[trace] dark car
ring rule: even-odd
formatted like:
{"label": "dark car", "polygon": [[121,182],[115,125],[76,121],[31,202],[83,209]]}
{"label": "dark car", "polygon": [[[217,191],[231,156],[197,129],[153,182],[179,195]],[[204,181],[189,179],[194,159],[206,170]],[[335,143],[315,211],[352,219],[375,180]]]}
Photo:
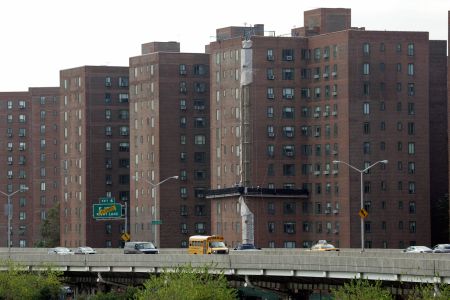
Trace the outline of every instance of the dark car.
{"label": "dark car", "polygon": [[450,244],[438,244],[432,248],[433,252],[434,253],[450,253]]}
{"label": "dark car", "polygon": [[237,251],[244,250],[261,250],[261,248],[256,248],[254,244],[244,243],[246,244],[240,244],[233,249],[235,250],[239,250]]}
{"label": "dark car", "polygon": [[127,242],[124,247],[124,254],[159,254],[159,250],[155,247],[153,243],[149,242]]}

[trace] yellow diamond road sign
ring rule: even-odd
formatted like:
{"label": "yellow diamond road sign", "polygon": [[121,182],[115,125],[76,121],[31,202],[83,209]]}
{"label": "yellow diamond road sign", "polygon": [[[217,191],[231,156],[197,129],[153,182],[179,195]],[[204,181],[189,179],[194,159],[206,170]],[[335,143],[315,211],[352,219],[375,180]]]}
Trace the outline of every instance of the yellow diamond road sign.
{"label": "yellow diamond road sign", "polygon": [[368,212],[363,208],[362,207],[359,211],[359,216],[362,218],[366,218],[368,216]]}
{"label": "yellow diamond road sign", "polygon": [[125,241],[129,241],[130,239],[130,237],[128,233],[123,233],[121,236],[122,240]]}

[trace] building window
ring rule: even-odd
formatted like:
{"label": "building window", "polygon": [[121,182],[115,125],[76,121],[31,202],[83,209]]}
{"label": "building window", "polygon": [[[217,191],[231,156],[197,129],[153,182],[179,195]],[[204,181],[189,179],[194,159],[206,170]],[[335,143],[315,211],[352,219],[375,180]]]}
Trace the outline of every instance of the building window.
{"label": "building window", "polygon": [[202,76],[207,74],[207,67],[205,65],[201,64],[195,64],[193,67],[193,71],[194,75],[197,75]]}
{"label": "building window", "polygon": [[205,145],[206,143],[206,136],[204,135],[195,135],[194,138],[194,143],[197,145]]}
{"label": "building window", "polygon": [[416,222],[414,221],[410,221],[409,224],[409,232],[412,233],[416,233]]}
{"label": "building window", "polygon": [[284,126],[283,129],[283,135],[286,137],[290,138],[294,137],[295,129],[295,127],[291,126]]}
{"label": "building window", "polygon": [[283,68],[282,71],[282,79],[285,80],[294,80],[294,69],[292,68]]}
{"label": "building window", "polygon": [[111,87],[112,82],[111,77],[106,77],[105,80],[105,87]]}
{"label": "building window", "polygon": [[286,241],[283,243],[284,247],[285,248],[296,248],[296,242],[294,241]]}
{"label": "building window", "polygon": [[274,59],[274,54],[273,49],[267,49],[267,60],[269,61],[273,61]]}
{"label": "building window", "polygon": [[272,87],[268,87],[267,90],[267,99],[274,99],[274,89]]}
{"label": "building window", "polygon": [[408,183],[408,193],[411,194],[415,194],[416,192],[416,186],[415,182],[411,181],[409,182]]}
{"label": "building window", "polygon": [[364,103],[363,106],[363,114],[365,115],[369,115],[370,113],[370,103]]}
{"label": "building window", "polygon": [[290,61],[294,60],[294,49],[282,49],[282,59],[285,61]]}
{"label": "building window", "polygon": [[415,214],[416,212],[416,205],[415,201],[410,201],[409,204],[409,213],[411,214]]}
{"label": "building window", "polygon": [[206,83],[200,82],[195,82],[194,85],[194,90],[198,93],[205,93],[206,91]]}
{"label": "building window", "polygon": [[128,87],[129,85],[129,81],[128,77],[119,77],[119,87]]}
{"label": "building window", "polygon": [[105,135],[108,136],[112,136],[112,127],[110,126],[106,126],[105,129]]}
{"label": "building window", "polygon": [[408,95],[410,96],[414,96],[415,94],[415,84],[413,83],[408,83]]}
{"label": "building window", "polygon": [[275,78],[275,77],[274,73],[273,68],[268,68],[266,71],[267,75],[267,79],[270,80],[274,80]]}
{"label": "building window", "polygon": [[195,232],[198,234],[202,234],[206,233],[206,224],[202,222],[198,223],[195,223]]}
{"label": "building window", "polygon": [[119,96],[119,103],[128,103],[129,101],[129,97],[128,93],[120,93]]}
{"label": "building window", "polygon": [[294,88],[283,88],[282,95],[284,100],[285,99],[293,99],[294,97]]}
{"label": "building window", "polygon": [[408,154],[413,155],[415,154],[415,143],[413,142],[409,142],[408,145]]}
{"label": "building window", "polygon": [[408,56],[414,56],[414,45],[413,43],[409,43],[407,47],[407,52]]}
{"label": "building window", "polygon": [[364,43],[363,46],[363,55],[366,56],[370,55],[370,44],[368,43]]}
{"label": "building window", "polygon": [[286,176],[295,176],[295,165],[293,164],[283,164],[283,175]]}
{"label": "building window", "polygon": [[268,232],[270,233],[274,233],[275,231],[275,223],[273,222],[268,222]]}
{"label": "building window", "polygon": [[283,107],[283,109],[282,114],[283,118],[288,119],[294,119],[294,107]]}
{"label": "building window", "polygon": [[270,107],[267,107],[267,117],[269,118],[273,118],[274,114],[274,109],[271,105]]}
{"label": "building window", "polygon": [[187,73],[187,69],[185,64],[180,64],[179,67],[179,74],[182,75],[186,75]]}
{"label": "building window", "polygon": [[269,144],[268,146],[267,144],[267,153],[269,157],[274,157],[274,146],[273,144]]}
{"label": "building window", "polygon": [[363,66],[363,75],[369,75],[370,73],[370,64],[368,63],[364,63]]}
{"label": "building window", "polygon": [[274,126],[272,125],[268,125],[267,128],[267,133],[268,137],[274,137],[275,135]]}
{"label": "building window", "polygon": [[296,203],[294,202],[285,202],[283,205],[283,213],[286,214],[295,214],[296,212]]}
{"label": "building window", "polygon": [[284,225],[284,233],[291,234],[295,234],[296,232],[296,223],[294,222],[285,222]]}
{"label": "building window", "polygon": [[283,155],[287,157],[294,157],[295,153],[295,146],[293,145],[283,145]]}
{"label": "building window", "polygon": [[413,63],[409,63],[408,66],[408,74],[409,76],[413,76],[414,74],[414,65]]}

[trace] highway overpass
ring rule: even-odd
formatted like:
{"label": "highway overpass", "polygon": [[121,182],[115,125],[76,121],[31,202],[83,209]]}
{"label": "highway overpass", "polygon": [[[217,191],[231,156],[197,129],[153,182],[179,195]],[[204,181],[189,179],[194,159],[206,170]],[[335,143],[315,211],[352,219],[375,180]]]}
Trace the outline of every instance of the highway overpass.
{"label": "highway overpass", "polygon": [[251,285],[256,282],[266,282],[265,287],[270,288],[273,282],[277,288],[280,284],[291,289],[302,289],[305,284],[316,284],[321,283],[340,284],[345,280],[356,278],[366,278],[370,280],[382,280],[383,282],[416,284],[421,283],[450,283],[450,254],[425,253],[421,254],[402,253],[401,250],[384,250],[368,249],[362,253],[356,249],[342,249],[338,252],[314,252],[302,249],[264,249],[260,251],[233,251],[228,255],[186,255],[186,249],[161,249],[161,253],[156,255],[126,255],[122,253],[123,249],[97,249],[98,254],[92,255],[65,255],[47,254],[47,249],[23,248],[12,248],[10,252],[5,248],[0,248],[0,269],[6,269],[8,259],[16,262],[28,270],[34,271],[41,270],[49,265],[64,272],[66,277],[82,277],[89,281],[100,280],[114,284],[137,284],[136,280],[148,278],[149,274],[158,273],[188,264],[198,268],[209,264],[211,272],[222,272],[233,280],[240,280]]}

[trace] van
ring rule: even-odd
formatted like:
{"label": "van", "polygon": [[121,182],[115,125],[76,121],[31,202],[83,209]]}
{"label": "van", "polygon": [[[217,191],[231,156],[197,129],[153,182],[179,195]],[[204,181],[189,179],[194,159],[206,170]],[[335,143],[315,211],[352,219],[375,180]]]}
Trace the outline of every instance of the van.
{"label": "van", "polygon": [[159,254],[159,250],[150,242],[126,242],[124,248],[124,254]]}
{"label": "van", "polygon": [[217,235],[209,236],[196,235],[189,238],[189,244],[188,253],[191,254],[228,254],[229,250],[226,246],[224,242],[224,238],[221,236],[215,236]]}

